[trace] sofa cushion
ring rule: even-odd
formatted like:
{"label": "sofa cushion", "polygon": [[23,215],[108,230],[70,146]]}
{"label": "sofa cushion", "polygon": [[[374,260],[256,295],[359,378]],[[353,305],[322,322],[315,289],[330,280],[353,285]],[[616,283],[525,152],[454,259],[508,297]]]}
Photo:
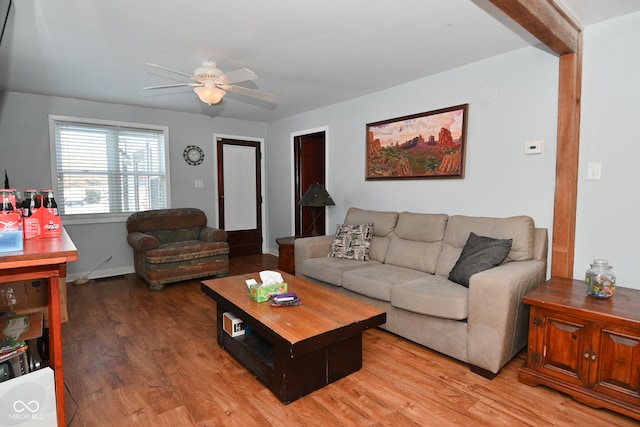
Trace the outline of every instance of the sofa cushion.
{"label": "sofa cushion", "polygon": [[443,276],[437,275],[430,275],[428,276],[395,286],[391,291],[391,305],[398,308],[421,314],[442,318],[458,320],[463,320],[467,318],[468,314],[468,298],[469,292],[467,288],[452,282]]}
{"label": "sofa cushion", "polygon": [[148,263],[153,264],[169,263],[173,262],[184,261],[215,256],[229,253],[229,247],[227,242],[217,242],[185,241],[176,243],[161,245],[159,248],[148,250],[145,255]]}
{"label": "sofa cushion", "polygon": [[359,268],[363,268],[379,264],[380,262],[371,260],[367,261],[360,261],[329,257],[321,257],[303,260],[302,275],[309,277],[337,286],[341,286],[342,282],[342,276],[343,272]]}
{"label": "sofa cushion", "polygon": [[181,229],[158,230],[150,230],[145,233],[153,236],[162,244],[168,244],[185,241],[195,240],[199,240],[201,228],[179,228]]}
{"label": "sofa cushion", "polygon": [[484,236],[499,239],[513,239],[512,246],[504,262],[529,260],[533,259],[534,227],[533,218],[526,216],[518,216],[505,218],[471,217],[456,215],[449,218],[436,270],[436,274],[447,277],[456,263],[471,232]]}
{"label": "sofa cushion", "polygon": [[373,298],[384,301],[390,301],[391,297],[391,289],[399,284],[427,276],[427,274],[416,270],[385,264],[379,264],[364,268],[359,268],[343,272],[342,277],[342,287],[351,291]]}
{"label": "sofa cushion", "polygon": [[479,236],[471,232],[458,260],[449,274],[449,280],[469,288],[469,280],[472,275],[477,273],[500,265],[506,257],[512,245],[512,239],[495,239],[484,236]]}
{"label": "sofa cushion", "polygon": [[439,254],[447,223],[448,215],[442,214],[426,214],[403,212],[398,216],[398,221],[385,258],[385,263],[418,270],[429,273],[434,273],[436,268]]}
{"label": "sofa cushion", "polygon": [[371,223],[365,224],[339,224],[336,228],[336,232],[328,256],[331,257],[357,260],[362,261],[368,261],[373,227]]}
{"label": "sofa cushion", "polygon": [[396,212],[390,212],[366,210],[352,207],[347,212],[344,223],[347,224],[354,224],[373,223],[373,236],[371,240],[371,246],[369,256],[373,260],[384,262],[389,242],[390,235],[395,229],[399,214]]}

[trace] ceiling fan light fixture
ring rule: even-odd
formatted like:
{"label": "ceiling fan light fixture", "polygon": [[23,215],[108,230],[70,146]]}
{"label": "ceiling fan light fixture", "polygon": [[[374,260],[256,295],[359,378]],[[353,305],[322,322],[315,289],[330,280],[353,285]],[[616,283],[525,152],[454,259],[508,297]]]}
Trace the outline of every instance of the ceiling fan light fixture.
{"label": "ceiling fan light fixture", "polygon": [[195,83],[181,83],[165,85],[145,87],[145,90],[170,88],[182,86],[189,86],[194,88],[194,92],[197,94],[201,101],[209,105],[218,104],[229,91],[242,95],[252,97],[263,100],[267,102],[275,103],[275,95],[241,86],[236,86],[233,84],[256,79],[258,75],[246,68],[241,68],[231,72],[223,73],[213,61],[204,61],[201,66],[196,69],[193,75],[191,75],[159,65],[148,63],[147,65],[184,76],[190,78]]}
{"label": "ceiling fan light fixture", "polygon": [[204,61],[201,66],[195,69],[193,74],[196,80],[203,81],[207,79],[211,79],[212,80],[217,78],[223,75],[223,71],[218,68],[216,63],[212,61]]}
{"label": "ceiling fan light fixture", "polygon": [[219,103],[226,94],[225,91],[216,87],[200,86],[202,87],[195,87],[193,91],[197,94],[201,101],[207,104],[212,105]]}

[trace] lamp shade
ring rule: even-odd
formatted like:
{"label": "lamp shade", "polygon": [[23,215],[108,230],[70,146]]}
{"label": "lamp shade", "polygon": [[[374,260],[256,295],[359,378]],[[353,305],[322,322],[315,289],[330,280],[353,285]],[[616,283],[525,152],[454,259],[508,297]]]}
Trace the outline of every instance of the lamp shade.
{"label": "lamp shade", "polygon": [[205,86],[197,87],[194,88],[195,93],[197,94],[201,101],[210,105],[219,103],[226,94],[225,91],[214,86],[208,86],[205,82]]}
{"label": "lamp shade", "polygon": [[316,207],[331,206],[335,205],[335,204],[331,197],[322,184],[312,184],[302,197],[299,203],[303,206]]}

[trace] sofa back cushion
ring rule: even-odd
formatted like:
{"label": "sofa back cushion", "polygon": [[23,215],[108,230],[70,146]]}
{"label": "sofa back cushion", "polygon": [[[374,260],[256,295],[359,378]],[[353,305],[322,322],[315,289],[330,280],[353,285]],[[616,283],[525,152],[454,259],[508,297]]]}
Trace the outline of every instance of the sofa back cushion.
{"label": "sofa back cushion", "polygon": [[403,212],[399,215],[397,224],[388,248],[385,263],[417,270],[432,274],[435,272],[448,219],[448,214],[428,214]]}
{"label": "sofa back cushion", "polygon": [[395,229],[398,218],[398,212],[371,211],[352,207],[347,212],[344,223],[347,224],[362,224],[373,223],[373,235],[371,239],[371,245],[369,253],[369,259],[381,262],[385,262],[385,257],[391,235]]}
{"label": "sofa back cushion", "polygon": [[504,262],[531,260],[534,255],[534,220],[528,216],[517,216],[505,218],[472,217],[457,215],[449,218],[436,270],[436,274],[448,276],[458,259],[472,231],[475,235],[490,237],[496,239],[512,239],[512,246]]}
{"label": "sofa back cushion", "polygon": [[143,211],[134,213],[127,218],[127,230],[129,233],[134,232],[141,232],[150,234],[157,238],[161,244],[187,240],[197,240],[201,229],[207,224],[207,218],[205,213],[199,209],[193,208],[175,208],[171,209],[163,209]]}
{"label": "sofa back cushion", "polygon": [[197,227],[195,228],[178,229],[168,230],[159,230],[149,231],[145,234],[149,234],[153,236],[158,240],[161,245],[189,241],[195,241],[199,240],[199,236],[201,228]]}

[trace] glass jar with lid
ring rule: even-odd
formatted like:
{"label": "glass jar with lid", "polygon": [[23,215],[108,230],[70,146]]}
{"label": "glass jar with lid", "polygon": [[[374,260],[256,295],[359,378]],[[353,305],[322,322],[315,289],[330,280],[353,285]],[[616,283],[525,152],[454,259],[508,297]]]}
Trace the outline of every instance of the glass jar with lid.
{"label": "glass jar with lid", "polygon": [[586,290],[589,295],[600,298],[608,298],[613,296],[615,292],[615,285],[616,277],[612,270],[612,267],[606,259],[594,259],[593,263],[589,265],[592,266],[586,271],[585,278]]}

